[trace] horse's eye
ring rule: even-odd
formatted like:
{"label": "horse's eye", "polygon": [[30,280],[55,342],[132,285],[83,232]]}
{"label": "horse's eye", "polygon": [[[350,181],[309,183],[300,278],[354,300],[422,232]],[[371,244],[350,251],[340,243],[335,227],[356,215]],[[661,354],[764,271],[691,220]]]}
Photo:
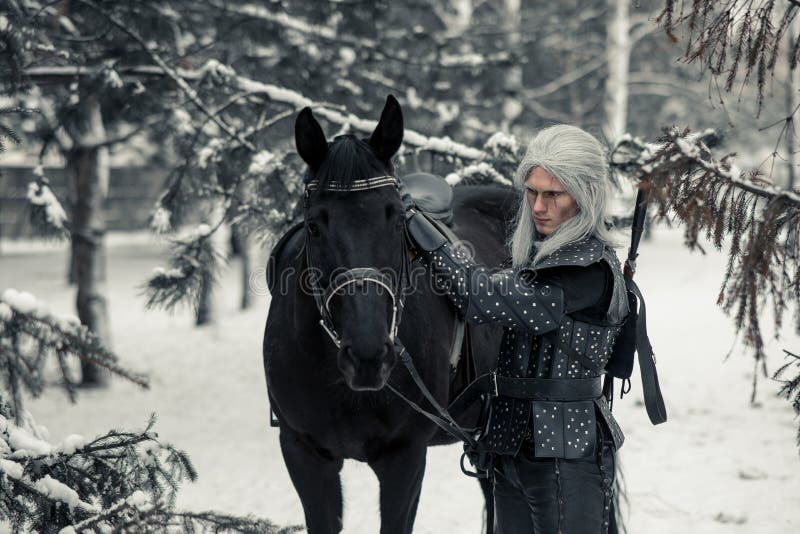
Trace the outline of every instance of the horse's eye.
{"label": "horse's eye", "polygon": [[313,237],[319,236],[319,228],[317,224],[312,222],[307,222],[306,225],[310,235],[315,236]]}

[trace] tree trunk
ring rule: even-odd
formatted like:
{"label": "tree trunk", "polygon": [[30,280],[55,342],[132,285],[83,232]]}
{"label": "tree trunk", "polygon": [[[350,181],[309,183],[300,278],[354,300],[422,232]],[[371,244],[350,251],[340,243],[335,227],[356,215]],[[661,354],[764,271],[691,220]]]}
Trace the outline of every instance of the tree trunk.
{"label": "tree trunk", "polygon": [[202,276],[196,312],[196,326],[202,326],[210,324],[214,321],[213,290],[213,280],[210,275],[206,274]]}
{"label": "tree trunk", "polygon": [[[108,149],[96,145],[106,137],[99,103],[92,98],[86,105],[86,126],[82,136],[76,137],[74,146],[66,155],[67,173],[73,185],[74,191],[72,243],[74,276],[77,286],[76,306],[79,319],[87,328],[95,334],[106,348],[111,348],[110,324],[105,287],[106,260],[104,243],[105,221],[103,206],[108,190],[109,170]],[[105,385],[108,376],[102,369],[92,364],[81,361],[82,384],[88,386]]]}
{"label": "tree trunk", "polygon": [[629,0],[608,0],[609,14],[607,36],[608,76],[606,80],[604,102],[605,121],[603,131],[609,143],[613,144],[627,130],[628,80],[631,48],[630,35]]}
{"label": "tree trunk", "polygon": [[[514,121],[522,114],[521,93],[523,86],[523,66],[518,62],[504,70],[504,99],[502,111],[503,120],[500,128],[510,132]],[[521,46],[520,24],[521,20],[521,0],[504,0],[504,28],[507,33],[506,41],[508,49],[513,53],[518,53]]]}
{"label": "tree trunk", "polygon": [[[214,290],[214,274],[220,266],[215,266],[210,270],[204,270],[201,279],[201,286],[199,291],[196,311],[195,322],[196,326],[201,326],[212,324],[216,320]],[[229,243],[227,228],[227,224],[223,224],[217,231],[210,236],[211,242],[215,251],[215,257],[227,257],[227,255],[222,253],[225,249],[226,244]],[[217,221],[224,216],[224,207],[221,202],[217,202],[211,211],[208,223],[211,227],[214,221]]]}
{"label": "tree trunk", "polygon": [[241,285],[242,292],[240,304],[240,308],[244,310],[250,307],[251,303],[250,292],[250,283],[251,269],[249,245],[247,236],[244,232],[239,224],[233,224],[231,227],[231,241],[233,248],[241,263]]}

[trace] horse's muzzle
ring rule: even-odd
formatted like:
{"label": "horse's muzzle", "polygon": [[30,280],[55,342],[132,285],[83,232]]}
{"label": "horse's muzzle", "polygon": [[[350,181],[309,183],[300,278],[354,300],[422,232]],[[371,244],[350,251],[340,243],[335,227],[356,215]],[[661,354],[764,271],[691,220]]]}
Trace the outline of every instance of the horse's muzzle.
{"label": "horse's muzzle", "polygon": [[377,350],[373,350],[371,354],[360,354],[352,345],[343,343],[338,354],[338,367],[343,374],[349,387],[355,391],[376,391],[382,389],[385,385],[397,359],[392,343],[387,341]]}

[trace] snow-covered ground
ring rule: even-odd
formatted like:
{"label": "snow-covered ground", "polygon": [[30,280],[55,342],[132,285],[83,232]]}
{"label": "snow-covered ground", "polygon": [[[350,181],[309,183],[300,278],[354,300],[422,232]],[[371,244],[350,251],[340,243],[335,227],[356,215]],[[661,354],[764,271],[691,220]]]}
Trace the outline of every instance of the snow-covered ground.
{"label": "snow-covered ground", "polygon": [[[723,360],[734,342],[732,322],[714,305],[725,261],[722,253],[689,254],[676,231],[660,231],[655,241],[643,243],[637,279],[647,299],[649,328],[669,413],[667,424],[651,427],[642,405],[638,375],[633,380],[633,391],[614,407],[627,438],[620,455],[628,490],[628,524],[631,534],[714,533],[787,533],[800,531],[800,456],[794,442],[797,425],[788,402],[774,396],[779,386],[768,380],[760,380],[756,407],[749,404],[753,368],[751,355],[738,347],[727,361]],[[245,312],[238,311],[238,269],[229,268],[221,281],[218,324],[202,329],[194,328],[188,309],[174,315],[144,311],[139,286],[155,265],[163,264],[165,246],[139,236],[134,239],[114,238],[109,249],[109,287],[114,347],[130,367],[150,373],[153,388],[147,392],[116,379],[108,390],[82,392],[77,405],[71,405],[62,391],[53,388],[27,406],[39,423],[48,427],[54,441],[76,432],[89,437],[112,428],[142,428],[151,412],[157,412],[159,435],[189,452],[200,474],[199,482],[183,487],[178,506],[262,516],[284,525],[303,523],[302,511],[280,455],[277,430],[270,428],[260,345],[269,301],[267,295],[256,296],[253,308]],[[459,473],[460,446],[431,448],[415,532],[480,532],[482,500],[477,483]],[[10,287],[26,290],[49,302],[55,312],[74,313],[74,290],[64,284],[67,258],[63,247],[27,247],[0,243],[0,290]],[[345,500],[345,533],[376,533],[379,527],[377,481],[367,466],[347,461],[343,473]],[[781,348],[798,349],[798,338],[791,335],[768,345],[771,372],[782,362]]]}

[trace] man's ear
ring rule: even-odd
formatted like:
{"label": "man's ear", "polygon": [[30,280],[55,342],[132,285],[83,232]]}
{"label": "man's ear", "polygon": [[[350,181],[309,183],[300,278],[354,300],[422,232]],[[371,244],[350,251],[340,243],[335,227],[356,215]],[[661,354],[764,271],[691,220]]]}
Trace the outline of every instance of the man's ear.
{"label": "man's ear", "polygon": [[316,171],[326,158],[328,149],[326,137],[320,125],[314,117],[309,107],[305,107],[297,117],[295,125],[295,140],[297,152],[312,170]]}
{"label": "man's ear", "polygon": [[381,160],[388,163],[398,150],[402,142],[404,132],[402,111],[398,101],[394,96],[390,94],[387,99],[379,121],[369,140],[369,144],[376,152]]}

